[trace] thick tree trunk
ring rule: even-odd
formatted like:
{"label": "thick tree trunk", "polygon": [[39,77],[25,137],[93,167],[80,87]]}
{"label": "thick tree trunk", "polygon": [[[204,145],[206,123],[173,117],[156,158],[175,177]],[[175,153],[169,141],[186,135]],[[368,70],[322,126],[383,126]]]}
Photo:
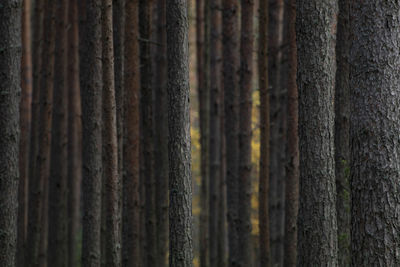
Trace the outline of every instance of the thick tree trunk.
{"label": "thick tree trunk", "polygon": [[268,0],[260,0],[259,13],[259,41],[258,68],[260,95],[260,159],[259,194],[259,227],[260,233],[259,237],[260,253],[260,266],[270,266],[271,262],[270,239],[270,222],[269,218],[270,182],[269,183],[270,176],[270,101],[268,73],[268,42],[269,4]]}
{"label": "thick tree trunk", "polygon": [[400,65],[400,51],[398,43],[400,32],[400,24],[398,17],[400,10],[400,3],[396,1],[383,1],[353,1],[351,10],[352,20],[350,33],[352,37],[350,56],[350,66],[351,115],[350,119],[351,153],[351,171],[352,213],[351,226],[352,266],[396,266],[400,264],[399,248],[400,240],[399,231],[400,227],[399,212],[400,204],[399,191],[400,167],[399,163],[400,147],[399,133],[400,127],[400,94],[399,85],[400,79],[398,72]]}
{"label": "thick tree trunk", "polygon": [[349,22],[350,1],[346,0],[339,0],[338,30],[337,34],[336,57],[337,63],[335,101],[335,168],[337,196],[336,207],[337,211],[339,262],[339,266],[350,266],[351,262],[350,247],[350,226],[351,222],[350,209],[350,196],[349,179],[350,173],[349,169],[350,163],[349,125],[350,107],[349,72],[349,59],[350,39],[349,32],[350,20]]}
{"label": "thick tree trunk", "polygon": [[140,245],[139,240],[140,234],[139,230],[140,224],[139,187],[139,144],[140,140],[139,127],[139,122],[140,118],[139,111],[140,81],[139,35],[139,12],[139,0],[127,0],[125,9],[126,19],[125,29],[124,58],[124,79],[125,89],[124,116],[124,132],[126,136],[126,141],[124,142],[123,155],[123,166],[124,170],[123,183],[123,213],[122,242],[122,265],[125,267],[135,267],[140,266]]}
{"label": "thick tree trunk", "polygon": [[288,90],[287,113],[288,113],[287,122],[287,149],[288,153],[287,172],[285,190],[285,237],[284,266],[292,267],[296,266],[297,258],[297,224],[299,189],[299,148],[298,125],[298,92],[296,80],[297,76],[297,57],[296,34],[295,24],[296,20],[296,0],[291,0],[288,8],[289,18],[288,26],[290,47],[289,50],[289,67]]}
{"label": "thick tree trunk", "polygon": [[336,68],[335,55],[337,1],[327,0],[297,0],[297,10],[296,29],[298,45],[298,67],[299,105],[300,195],[298,227],[298,266],[337,266],[337,236],[336,213],[336,193],[334,169],[334,89]]}
{"label": "thick tree trunk", "polygon": [[82,248],[82,260],[83,266],[94,267],[100,266],[100,241],[101,207],[102,167],[102,131],[101,127],[102,113],[102,68],[101,59],[102,55],[101,36],[101,0],[84,0],[79,2],[80,4],[80,60],[80,81],[82,105],[83,147],[83,225]]}
{"label": "thick tree trunk", "polygon": [[54,93],[53,104],[52,140],[51,147],[51,162],[49,182],[49,211],[48,255],[48,266],[53,266],[68,267],[68,262],[68,185],[68,92],[67,88],[68,70],[68,56],[67,52],[68,46],[68,36],[67,32],[68,22],[68,10],[69,0],[65,0],[57,2],[56,13],[56,32],[55,55]]}
{"label": "thick tree trunk", "polygon": [[20,135],[19,124],[20,121],[19,110],[21,87],[21,23],[22,1],[10,0],[2,1],[2,6],[0,9],[0,33],[2,37],[0,41],[0,82],[2,86],[0,102],[0,115],[1,113],[0,126],[1,131],[0,138],[0,185],[1,191],[0,208],[0,227],[1,231],[0,240],[0,261],[3,266],[15,266],[15,258],[17,246],[17,231],[18,197],[19,161],[18,162]]}
{"label": "thick tree trunk", "polygon": [[169,180],[170,202],[169,216],[170,224],[170,244],[169,263],[171,267],[188,267],[193,266],[192,217],[192,188],[191,165],[191,151],[189,101],[189,61],[187,0],[172,0],[168,2],[166,11],[167,33],[168,77],[168,84],[167,88],[169,103],[168,115],[169,133]]}

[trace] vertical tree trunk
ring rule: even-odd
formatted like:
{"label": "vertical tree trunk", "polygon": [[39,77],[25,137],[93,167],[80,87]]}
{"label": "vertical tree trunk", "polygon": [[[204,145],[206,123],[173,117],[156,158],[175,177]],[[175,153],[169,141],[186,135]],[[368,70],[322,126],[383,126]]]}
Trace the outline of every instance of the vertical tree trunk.
{"label": "vertical tree trunk", "polygon": [[296,29],[298,45],[298,67],[299,105],[300,195],[298,228],[298,266],[337,266],[337,236],[336,213],[336,193],[334,170],[334,109],[333,104],[336,67],[335,56],[337,1],[327,0],[297,0],[297,10]]}
{"label": "vertical tree trunk", "polygon": [[21,24],[22,37],[21,80],[21,101],[19,109],[20,111],[20,132],[19,155],[19,170],[20,176],[18,194],[18,222],[17,245],[17,266],[22,267],[26,264],[24,262],[25,256],[27,229],[28,194],[29,162],[30,132],[31,118],[32,88],[33,88],[32,73],[31,33],[31,1],[27,0],[23,0]]}
{"label": "vertical tree trunk", "polygon": [[271,262],[270,239],[269,201],[270,190],[270,105],[270,101],[268,72],[268,46],[269,4],[268,0],[260,0],[259,13],[259,44],[258,65],[260,96],[260,159],[259,194],[259,222],[260,238],[259,242],[260,248],[260,266],[270,266]]}
{"label": "vertical tree trunk", "polygon": [[349,20],[350,4],[349,0],[339,0],[338,30],[337,34],[336,57],[337,64],[335,100],[335,169],[337,197],[336,207],[337,211],[339,262],[339,266],[350,266],[351,262],[350,249],[350,200],[349,175],[350,153],[349,130],[350,102],[349,79],[349,55],[350,43],[349,28],[350,24]]}
{"label": "vertical tree trunk", "polygon": [[232,0],[223,0],[223,75],[224,97],[225,121],[226,151],[226,167],[228,218],[229,256],[229,266],[238,266],[239,262],[240,249],[238,231],[238,204],[239,198],[238,189],[239,142],[238,136],[239,126],[239,118],[238,114],[239,104],[239,95],[238,78],[237,74],[239,63],[239,40],[238,36],[239,28],[239,5],[238,1]]}
{"label": "vertical tree trunk", "polygon": [[156,61],[157,59],[155,81],[156,79],[155,94],[155,145],[158,149],[155,155],[154,161],[155,167],[156,194],[157,216],[157,228],[158,256],[157,266],[162,267],[166,267],[168,262],[167,260],[168,250],[168,200],[168,112],[167,85],[167,59],[166,28],[166,0],[157,0],[157,36],[156,41],[158,44],[156,48]]}
{"label": "vertical tree trunk", "polygon": [[21,23],[22,1],[9,0],[3,1],[0,10],[0,32],[2,37],[0,41],[0,83],[2,85],[0,103],[0,115],[1,113],[0,126],[1,131],[0,138],[0,186],[1,190],[0,211],[0,227],[1,231],[0,240],[0,261],[3,266],[15,266],[15,257],[17,245],[17,231],[18,197],[19,163],[18,159],[20,135],[19,130],[19,123],[20,119],[19,112],[21,77],[20,71],[21,63]]}
{"label": "vertical tree trunk", "polygon": [[79,243],[81,239],[79,235],[81,228],[81,193],[82,171],[82,146],[81,103],[79,79],[79,41],[78,18],[78,4],[77,0],[71,0],[69,6],[69,24],[68,41],[69,45],[68,50],[68,112],[68,196],[69,218],[68,230],[69,234],[68,238],[69,246],[68,259],[69,267],[75,267],[79,265],[80,260],[77,256],[81,253],[78,251]]}
{"label": "vertical tree trunk", "polygon": [[49,252],[48,261],[48,266],[53,266],[68,267],[68,187],[68,96],[67,83],[68,67],[67,61],[68,38],[67,30],[68,24],[68,9],[69,1],[68,0],[58,1],[56,9],[56,32],[55,55],[55,63],[54,86],[52,134],[51,153],[51,161],[49,181],[49,219],[48,248]]}
{"label": "vertical tree trunk", "polygon": [[80,80],[82,104],[83,148],[83,226],[82,249],[82,260],[83,266],[94,267],[100,266],[100,236],[101,214],[101,197],[102,175],[102,132],[101,128],[102,110],[102,71],[101,58],[102,54],[101,37],[101,0],[85,0],[80,2],[80,55]]}
{"label": "vertical tree trunk", "polygon": [[399,230],[400,224],[398,211],[400,207],[399,190],[400,167],[398,158],[400,153],[400,141],[398,135],[400,128],[400,112],[399,108],[400,101],[399,78],[398,71],[400,64],[400,50],[398,44],[400,32],[400,24],[398,17],[400,10],[400,3],[396,1],[383,1],[353,1],[351,11],[351,32],[352,40],[350,54],[350,74],[351,110],[350,114],[351,158],[352,215],[351,224],[352,266],[396,266],[400,264],[399,248],[400,240]]}
{"label": "vertical tree trunk", "polygon": [[187,0],[172,0],[168,2],[166,11],[167,31],[168,78],[168,87],[167,85],[169,104],[168,114],[169,132],[169,179],[170,201],[169,217],[170,223],[170,247],[169,262],[171,267],[188,267],[193,266],[192,223],[192,193],[190,127],[189,104],[189,59],[188,36],[188,25]]}
{"label": "vertical tree trunk", "polygon": [[44,37],[43,52],[41,62],[43,62],[42,79],[40,79],[40,112],[38,120],[38,148],[36,152],[36,162],[32,179],[31,190],[32,194],[30,197],[28,235],[28,240],[29,248],[26,256],[29,266],[39,266],[39,261],[43,263],[47,261],[45,255],[41,255],[39,259],[40,252],[44,252],[42,248],[46,244],[47,220],[47,207],[44,206],[47,204],[47,193],[46,188],[48,184],[48,180],[50,169],[50,154],[51,138],[52,116],[53,89],[54,67],[55,31],[55,2],[50,1],[46,3],[44,15]]}
{"label": "vertical tree trunk", "polygon": [[296,80],[297,74],[297,57],[296,34],[295,24],[296,20],[296,0],[291,0],[289,6],[288,5],[289,19],[288,26],[290,47],[289,50],[289,66],[288,89],[288,93],[287,110],[288,114],[287,121],[287,148],[288,152],[287,173],[285,190],[285,237],[284,266],[292,267],[296,266],[297,258],[297,222],[299,190],[299,148],[298,125],[298,92]]}
{"label": "vertical tree trunk", "polygon": [[105,180],[105,199],[103,203],[105,203],[105,222],[106,226],[105,243],[105,266],[116,267],[120,266],[121,261],[120,256],[120,247],[119,220],[120,216],[119,203],[119,196],[118,149],[117,130],[116,107],[115,82],[114,77],[114,55],[112,13],[113,9],[112,0],[102,0],[102,57],[103,79],[103,91],[102,95],[103,101],[103,150],[105,154],[103,165]]}
{"label": "vertical tree trunk", "polygon": [[140,79],[139,38],[139,0],[127,0],[125,9],[126,15],[125,33],[124,54],[124,80],[125,88],[124,117],[124,132],[126,136],[126,141],[124,142],[123,155],[124,164],[123,165],[124,170],[123,183],[123,216],[122,239],[122,254],[123,258],[122,265],[125,267],[136,267],[141,266],[139,239],[140,235],[139,230],[140,223],[139,188],[139,144],[140,140],[139,127],[139,122],[140,118],[139,113]]}

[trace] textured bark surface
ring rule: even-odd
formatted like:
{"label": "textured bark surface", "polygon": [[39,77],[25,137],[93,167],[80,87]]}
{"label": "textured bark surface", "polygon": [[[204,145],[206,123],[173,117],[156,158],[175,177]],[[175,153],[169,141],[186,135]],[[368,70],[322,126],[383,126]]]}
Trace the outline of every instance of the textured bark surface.
{"label": "textured bark surface", "polygon": [[259,7],[259,41],[258,68],[260,95],[260,159],[259,194],[259,228],[260,262],[260,266],[270,266],[271,262],[270,239],[269,203],[269,191],[270,185],[269,181],[270,177],[270,99],[268,77],[268,40],[269,4],[268,0],[260,0]]}
{"label": "textured bark surface", "polygon": [[338,262],[339,266],[350,266],[351,262],[350,245],[350,224],[351,219],[350,212],[350,193],[349,182],[350,170],[349,172],[350,160],[349,127],[350,105],[349,74],[349,55],[350,43],[349,28],[350,24],[349,17],[350,1],[346,0],[339,0],[338,30],[337,34],[336,57],[337,65],[335,93],[335,169],[337,198],[336,205],[337,213],[338,235]]}
{"label": "textured bark surface", "polygon": [[154,158],[156,189],[157,223],[157,239],[158,247],[157,266],[162,267],[166,267],[168,263],[168,245],[169,241],[168,204],[168,112],[167,85],[167,61],[166,28],[166,0],[157,0],[157,24],[156,41],[159,45],[156,47],[155,56],[157,62],[155,72],[156,70],[155,78],[156,82],[155,91],[155,108],[154,112],[155,122],[155,146],[156,148]]}
{"label": "textured bark surface", "polygon": [[102,55],[101,36],[101,0],[85,0],[79,1],[80,33],[79,31],[80,43],[80,80],[82,107],[83,145],[83,181],[82,185],[83,201],[83,225],[82,248],[82,262],[83,266],[94,267],[100,266],[100,241],[101,207],[102,167],[102,131],[101,127],[102,113],[102,68],[101,59]]}
{"label": "textured bark surface", "polygon": [[139,8],[139,0],[127,0],[125,9],[126,19],[125,29],[124,58],[124,82],[125,86],[124,119],[124,132],[126,135],[126,141],[123,148],[123,166],[124,170],[123,181],[123,216],[122,239],[122,266],[127,267],[133,267],[140,266],[139,228],[140,224],[139,187],[139,109],[140,83],[140,73],[139,42],[139,26],[138,22],[139,16],[138,12]]}
{"label": "textured bark surface", "polygon": [[228,222],[229,254],[229,258],[228,262],[229,266],[238,266],[239,262],[240,249],[238,231],[239,231],[238,216],[239,218],[238,204],[239,198],[238,189],[239,141],[238,137],[239,127],[239,117],[238,113],[239,109],[239,80],[237,75],[239,64],[239,5],[238,1],[232,0],[223,0],[223,54],[223,75],[225,126],[226,146],[226,170]]}
{"label": "textured bark surface", "polygon": [[105,266],[116,267],[121,265],[120,236],[120,225],[119,184],[118,145],[117,132],[116,101],[114,71],[114,56],[112,14],[113,9],[112,0],[102,0],[102,57],[103,79],[102,106],[103,104],[103,151],[105,154],[103,160],[103,171],[105,178],[104,182],[105,188],[104,187],[105,197],[104,204],[106,233],[105,234]]}
{"label": "textured bark surface", "polygon": [[296,266],[297,258],[297,220],[299,200],[299,148],[298,125],[298,90],[296,81],[297,73],[297,56],[296,33],[295,25],[296,19],[296,0],[291,0],[288,9],[288,25],[288,32],[290,45],[289,52],[289,74],[288,81],[287,122],[287,149],[288,153],[287,172],[285,188],[285,227],[284,266],[290,267],[292,266]]}
{"label": "textured bark surface", "polygon": [[56,12],[56,32],[55,55],[55,65],[54,84],[52,133],[51,154],[51,161],[49,181],[49,209],[48,258],[48,266],[53,266],[68,267],[68,173],[68,113],[67,66],[68,56],[67,52],[68,46],[67,35],[68,19],[68,10],[69,0],[57,1]]}
{"label": "textured bark surface", "polygon": [[334,170],[334,90],[336,66],[335,58],[336,18],[338,9],[337,1],[327,0],[297,0],[297,13],[296,26],[298,53],[298,75],[297,79],[299,88],[299,129],[300,171],[300,195],[298,229],[298,261],[297,266],[337,266],[337,236],[336,213],[336,192]]}
{"label": "textured bark surface", "polygon": [[239,196],[239,229],[238,234],[240,242],[241,251],[239,255],[240,266],[252,266],[252,255],[253,251],[251,235],[252,226],[251,223],[251,187],[252,183],[251,174],[252,166],[251,162],[252,114],[252,88],[253,67],[254,17],[254,0],[246,0],[241,2],[241,29],[240,52],[240,98],[239,141],[239,180],[238,184]]}
{"label": "textured bark surface", "polygon": [[352,266],[396,266],[400,264],[399,248],[400,240],[399,232],[400,224],[398,211],[400,207],[399,187],[400,169],[399,163],[400,147],[399,139],[400,121],[400,95],[399,84],[400,50],[398,45],[400,34],[400,23],[398,19],[400,8],[399,1],[353,1],[351,9],[351,30],[352,40],[350,54],[350,66],[351,115],[350,119],[351,153],[351,167],[352,217],[351,226]]}
{"label": "textured bark surface", "polygon": [[2,265],[9,267],[15,266],[15,257],[17,245],[17,226],[18,204],[19,156],[19,145],[20,137],[19,120],[20,122],[19,108],[21,89],[21,74],[20,70],[21,64],[21,23],[22,1],[18,0],[8,0],[2,2],[2,6],[0,9],[0,33],[2,37],[0,40],[0,80],[1,87],[0,92],[0,112],[1,116],[0,123],[0,186],[1,190],[0,205],[0,227],[1,231],[0,238],[0,261]]}
{"label": "textured bark surface", "polygon": [[167,37],[168,83],[167,87],[169,103],[168,113],[169,133],[169,142],[168,146],[169,154],[169,180],[170,202],[169,216],[170,226],[170,244],[169,263],[171,267],[188,267],[193,266],[192,215],[192,192],[191,159],[190,121],[189,110],[189,59],[188,36],[188,25],[187,0],[169,0],[166,11]]}

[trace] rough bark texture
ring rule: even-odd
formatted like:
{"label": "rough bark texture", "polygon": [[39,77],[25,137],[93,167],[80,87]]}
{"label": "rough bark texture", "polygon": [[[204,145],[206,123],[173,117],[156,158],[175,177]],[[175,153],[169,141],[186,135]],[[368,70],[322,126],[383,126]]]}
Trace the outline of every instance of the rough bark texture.
{"label": "rough bark texture", "polygon": [[167,63],[166,27],[166,0],[157,0],[157,26],[156,41],[158,45],[155,52],[156,62],[157,60],[155,78],[156,82],[155,91],[155,126],[155,147],[157,147],[154,157],[154,163],[156,187],[157,222],[157,231],[158,255],[157,266],[162,267],[166,267],[168,263],[167,257],[168,253],[168,238],[169,240],[168,229],[169,225],[168,220],[168,112],[167,85]]}
{"label": "rough bark texture", "polygon": [[19,108],[20,114],[20,131],[19,154],[19,170],[20,176],[18,194],[18,222],[17,245],[17,266],[22,267],[26,264],[24,262],[25,256],[27,229],[28,196],[29,160],[30,132],[31,116],[32,88],[33,88],[32,75],[32,64],[31,41],[31,1],[24,0],[22,8],[21,29],[22,37],[21,80],[21,100]]}
{"label": "rough bark texture", "polygon": [[104,156],[103,167],[105,178],[105,201],[105,223],[106,227],[105,240],[105,266],[116,267],[121,265],[120,252],[120,225],[119,221],[120,217],[119,200],[119,178],[117,126],[116,109],[116,102],[114,72],[114,56],[112,14],[113,9],[112,0],[102,0],[102,57],[103,79],[103,90],[102,94],[103,102],[103,148]]}
{"label": "rough bark texture", "polygon": [[140,224],[139,181],[139,120],[140,72],[139,43],[139,26],[138,22],[139,16],[138,12],[139,8],[139,0],[127,0],[125,9],[126,19],[125,29],[124,58],[124,82],[125,86],[124,119],[124,132],[126,135],[126,141],[124,141],[123,156],[124,163],[123,188],[123,216],[122,239],[122,265],[125,267],[135,267],[140,266],[139,228]]}
{"label": "rough bark texture", "polygon": [[68,50],[68,133],[68,198],[69,202],[68,207],[69,220],[68,225],[68,230],[69,234],[68,239],[69,244],[68,259],[69,267],[77,267],[80,261],[78,255],[80,255],[79,248],[81,224],[81,192],[82,170],[82,139],[81,110],[81,104],[79,80],[79,47],[78,13],[77,0],[71,0],[69,6],[69,32],[68,41],[69,45]]}
{"label": "rough bark texture", "polygon": [[295,24],[296,20],[296,0],[291,0],[288,8],[289,16],[288,26],[290,47],[289,50],[289,67],[287,111],[288,115],[287,119],[287,149],[288,153],[287,172],[285,190],[285,227],[284,266],[291,267],[296,266],[297,258],[297,224],[299,189],[299,148],[298,125],[298,90],[296,81],[297,73],[297,57],[296,34]]}
{"label": "rough bark texture", "polygon": [[20,117],[19,112],[19,108],[21,89],[21,74],[20,70],[21,64],[21,23],[22,1],[18,0],[2,1],[2,6],[0,9],[0,32],[2,37],[0,41],[0,85],[1,83],[0,112],[1,116],[0,123],[1,134],[0,135],[0,186],[1,190],[0,205],[0,227],[1,231],[0,238],[0,261],[3,266],[11,267],[15,265],[15,257],[17,245],[17,226],[18,204],[19,156],[19,148],[20,134],[19,123]]}
{"label": "rough bark texture", "polygon": [[68,175],[68,100],[67,79],[68,71],[67,66],[68,56],[67,52],[68,46],[67,38],[68,16],[68,10],[69,0],[57,1],[56,12],[56,33],[55,56],[55,66],[54,83],[52,135],[51,152],[51,161],[49,183],[49,210],[48,257],[48,266],[68,267]]}
{"label": "rough bark texture", "polygon": [[238,187],[239,143],[238,135],[239,129],[239,118],[238,114],[239,108],[239,96],[238,75],[237,75],[239,63],[239,40],[238,36],[239,28],[239,5],[238,1],[232,0],[223,0],[223,76],[224,98],[225,120],[226,152],[226,167],[228,222],[229,254],[229,266],[238,266],[239,262],[240,249],[238,232],[239,228],[238,219],[238,204],[239,200]]}
{"label": "rough bark texture", "polygon": [[170,225],[170,244],[169,263],[171,267],[188,267],[193,266],[192,217],[192,192],[191,159],[190,121],[189,110],[189,61],[187,0],[172,0],[168,2],[166,13],[167,29],[168,83],[167,87],[169,103],[168,115],[169,131],[169,179],[170,201],[169,217]]}
{"label": "rough bark texture", "polygon": [[270,241],[269,208],[269,191],[270,185],[269,181],[270,177],[270,96],[268,88],[268,44],[269,3],[268,0],[260,0],[259,13],[259,41],[258,68],[260,95],[260,159],[259,194],[259,233],[260,259],[260,266],[270,266],[271,260]]}
{"label": "rough bark texture", "polygon": [[350,266],[351,261],[350,248],[350,226],[351,222],[350,209],[350,196],[349,179],[350,173],[349,169],[350,161],[349,127],[350,105],[349,76],[349,55],[350,43],[349,28],[350,24],[349,17],[350,1],[346,0],[339,0],[338,30],[337,34],[336,57],[337,65],[335,93],[335,169],[337,198],[336,205],[337,213],[338,235],[338,260],[339,266]]}
{"label": "rough bark texture", "polygon": [[82,260],[83,266],[94,267],[100,266],[100,241],[101,207],[102,167],[102,132],[101,128],[102,110],[102,68],[101,59],[102,55],[101,36],[101,0],[85,0],[80,2],[79,14],[80,20],[80,81],[82,105],[83,149],[83,181],[82,185],[83,195],[83,225],[82,248]]}
{"label": "rough bark texture", "polygon": [[334,170],[334,90],[336,67],[335,57],[336,19],[338,9],[337,1],[327,0],[297,0],[297,12],[296,27],[298,51],[298,67],[299,105],[300,195],[298,227],[298,266],[337,266],[337,236],[336,213],[336,192]]}
{"label": "rough bark texture", "polygon": [[210,0],[210,44],[209,48],[210,54],[210,69],[209,73],[210,81],[210,126],[209,151],[209,266],[214,267],[220,266],[218,260],[219,256],[218,245],[218,240],[224,237],[220,237],[221,233],[219,231],[219,222],[220,202],[222,198],[220,194],[221,172],[221,110],[221,96],[222,92],[221,83],[221,39],[221,28],[222,18],[219,9],[221,5],[221,0]]}
{"label": "rough bark texture", "polygon": [[400,96],[399,83],[400,51],[398,43],[400,35],[400,23],[398,19],[400,8],[400,2],[393,1],[353,1],[351,12],[351,29],[352,41],[350,53],[350,66],[351,115],[350,119],[351,153],[351,181],[352,203],[351,235],[352,249],[352,266],[396,266],[400,264],[399,248],[400,240],[399,230],[400,226],[399,213],[400,203],[399,190],[400,168],[399,164],[400,146],[399,134],[400,126]]}
{"label": "rough bark texture", "polygon": [[29,203],[29,211],[28,240],[29,248],[26,255],[29,266],[37,266],[47,261],[45,255],[40,256],[41,263],[39,263],[39,250],[43,253],[43,247],[47,241],[46,235],[47,215],[47,207],[44,206],[47,204],[47,188],[50,169],[50,154],[51,138],[52,116],[53,90],[54,66],[55,30],[55,2],[50,1],[46,4],[44,14],[44,40],[42,57],[41,61],[43,62],[42,78],[40,80],[40,113],[38,119],[38,135],[37,139],[38,145],[36,152],[34,170],[30,186],[32,188]]}

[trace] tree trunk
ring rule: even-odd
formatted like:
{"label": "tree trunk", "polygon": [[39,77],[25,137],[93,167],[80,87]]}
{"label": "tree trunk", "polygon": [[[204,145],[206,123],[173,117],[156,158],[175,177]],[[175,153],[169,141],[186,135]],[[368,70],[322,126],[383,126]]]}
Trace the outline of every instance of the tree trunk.
{"label": "tree trunk", "polygon": [[240,247],[238,232],[238,222],[239,216],[238,212],[239,190],[238,186],[239,144],[238,132],[239,130],[239,96],[238,77],[237,75],[239,63],[239,40],[238,36],[239,28],[239,5],[238,1],[232,0],[223,0],[223,76],[224,98],[225,120],[226,152],[226,166],[228,221],[229,255],[229,266],[238,266],[239,263]]}
{"label": "tree trunk", "polygon": [[102,111],[102,65],[100,60],[102,55],[101,36],[101,0],[85,0],[80,2],[80,56],[80,79],[82,106],[83,146],[83,225],[82,248],[82,260],[83,266],[94,267],[100,266],[100,241],[101,207],[102,167],[102,131],[101,127]]}
{"label": "tree trunk", "polygon": [[0,10],[0,32],[2,37],[0,41],[0,83],[2,85],[0,103],[0,115],[1,113],[0,126],[1,131],[0,138],[0,186],[1,190],[0,211],[0,227],[1,231],[0,240],[0,261],[3,266],[15,266],[15,257],[17,246],[17,224],[18,206],[19,154],[19,148],[20,136],[19,127],[20,117],[19,112],[21,77],[21,23],[22,1],[9,0],[3,1]]}
{"label": "tree trunk", "polygon": [[400,29],[400,23],[398,19],[400,5],[399,1],[353,1],[351,10],[352,20],[350,33],[352,37],[350,56],[350,74],[351,110],[350,114],[351,160],[352,215],[351,224],[352,266],[396,266],[400,264],[399,248],[400,240],[399,230],[400,224],[398,211],[400,207],[399,190],[400,167],[398,157],[400,153],[400,145],[398,135],[400,128],[400,112],[399,108],[400,101],[399,78],[398,71],[400,64],[400,50],[398,44]]}
{"label": "tree trunk", "polygon": [[350,102],[349,79],[349,66],[348,61],[350,45],[349,26],[350,26],[349,17],[350,2],[347,0],[339,0],[338,30],[337,34],[336,57],[337,64],[335,100],[335,169],[337,197],[336,207],[337,211],[338,237],[338,247],[339,251],[338,260],[339,266],[350,266],[351,262],[350,247],[350,199],[349,176],[350,153],[349,130]]}
{"label": "tree trunk", "polygon": [[337,236],[336,213],[336,193],[334,169],[334,89],[336,68],[335,55],[337,1],[327,0],[297,0],[297,10],[296,29],[298,45],[298,69],[299,103],[300,177],[300,195],[298,229],[298,266],[337,266]]}
{"label": "tree trunk", "polygon": [[170,224],[170,245],[169,262],[171,267],[188,267],[193,266],[192,223],[192,188],[191,165],[191,151],[189,101],[189,61],[187,0],[172,0],[168,2],[166,11],[167,31],[168,87],[167,85],[169,104],[168,114],[169,134],[169,143],[168,147],[169,155],[169,180],[170,202],[169,216]]}
{"label": "tree trunk", "polygon": [[124,82],[125,86],[124,119],[124,132],[126,136],[126,141],[124,141],[123,156],[124,163],[123,166],[124,170],[123,183],[123,216],[122,239],[122,254],[123,258],[122,265],[125,267],[136,267],[140,266],[140,245],[139,240],[140,234],[139,229],[140,223],[139,188],[139,144],[140,140],[139,127],[139,122],[140,118],[139,111],[140,81],[139,34],[139,12],[139,0],[127,0],[125,9],[126,15],[125,33],[124,54]]}
{"label": "tree trunk", "polygon": [[287,113],[288,113],[287,122],[287,147],[288,153],[287,172],[285,190],[285,237],[284,266],[291,267],[296,266],[297,258],[297,221],[299,201],[299,148],[298,125],[298,92],[296,80],[297,76],[297,57],[296,34],[295,24],[296,20],[296,0],[291,0],[288,8],[289,18],[288,26],[290,47],[289,50],[289,67],[288,90]]}
{"label": "tree trunk", "polygon": [[69,1],[64,0],[57,2],[56,13],[56,32],[55,55],[54,93],[53,104],[54,102],[52,128],[51,161],[49,183],[49,212],[48,255],[48,266],[68,267],[68,261],[68,184],[68,92],[67,88],[68,68],[67,60],[68,38],[67,30],[68,24],[68,9]]}

